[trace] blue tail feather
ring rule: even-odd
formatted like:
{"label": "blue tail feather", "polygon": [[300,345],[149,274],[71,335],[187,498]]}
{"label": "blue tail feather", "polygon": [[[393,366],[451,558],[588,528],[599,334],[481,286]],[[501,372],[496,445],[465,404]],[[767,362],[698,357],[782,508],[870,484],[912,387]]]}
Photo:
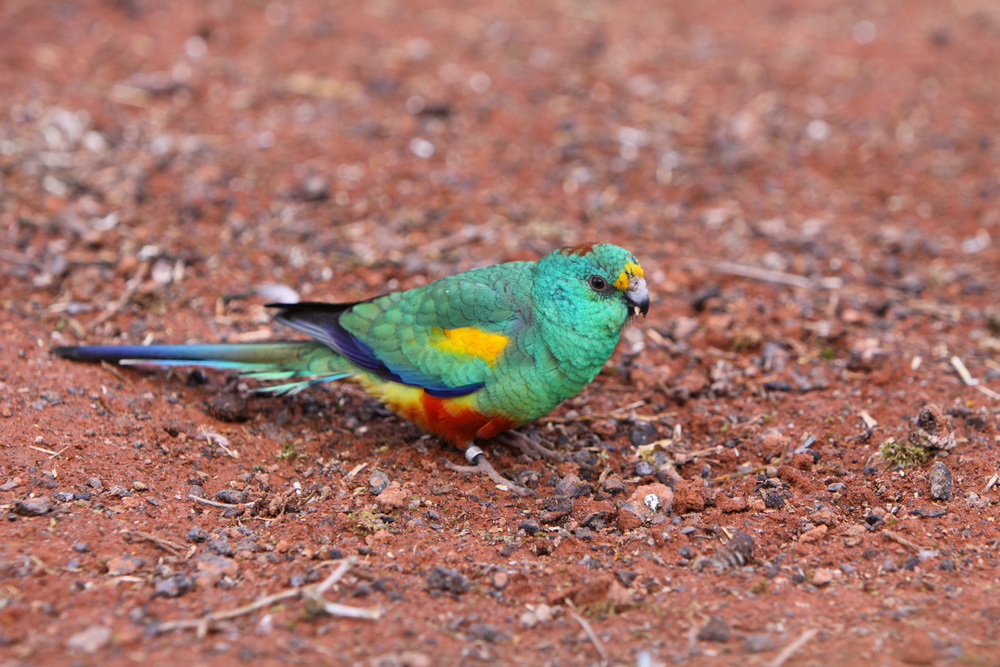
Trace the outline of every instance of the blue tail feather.
{"label": "blue tail feather", "polygon": [[325,346],[315,341],[276,341],[263,343],[131,345],[113,346],[70,346],[53,348],[53,352],[61,357],[77,361],[96,362],[108,362],[123,365],[178,366],[195,365],[219,369],[235,370],[248,377],[261,380],[283,380],[309,376],[313,378],[258,390],[278,394],[294,394],[314,384],[341,379],[353,373],[330,373],[331,369],[326,363],[312,368],[310,359],[317,350],[333,353]]}

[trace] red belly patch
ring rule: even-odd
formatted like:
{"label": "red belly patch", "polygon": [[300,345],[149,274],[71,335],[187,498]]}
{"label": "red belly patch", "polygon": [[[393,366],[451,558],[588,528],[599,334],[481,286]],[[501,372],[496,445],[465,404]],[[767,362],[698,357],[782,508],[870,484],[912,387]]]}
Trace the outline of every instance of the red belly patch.
{"label": "red belly patch", "polygon": [[424,393],[421,400],[424,419],[421,424],[428,430],[445,438],[458,447],[463,447],[476,438],[488,438],[518,425],[514,421],[504,417],[485,415],[461,403],[461,399],[435,397]]}

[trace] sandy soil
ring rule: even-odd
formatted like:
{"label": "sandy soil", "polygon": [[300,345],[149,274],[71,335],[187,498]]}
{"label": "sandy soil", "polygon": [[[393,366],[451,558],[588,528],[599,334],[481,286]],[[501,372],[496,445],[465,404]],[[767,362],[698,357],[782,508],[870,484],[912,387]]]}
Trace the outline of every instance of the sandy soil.
{"label": "sandy soil", "polygon": [[[805,665],[1000,664],[998,413],[1000,409],[1000,248],[1000,6],[988,1],[768,2],[557,0],[551,3],[367,0],[357,3],[115,0],[66,3],[11,0],[0,5],[0,333],[0,665],[269,664]],[[352,301],[488,263],[536,258],[561,244],[607,240],[632,248],[646,268],[654,304],[590,388],[523,432],[568,454],[564,464],[530,460],[499,444],[484,443],[497,467],[537,491],[523,499],[444,468],[462,455],[389,414],[351,386],[330,385],[287,398],[256,397],[253,383],[218,373],[155,373],[66,362],[50,355],[52,346],[88,342],[261,340],[280,335],[255,288],[271,282],[315,300]],[[666,503],[654,513],[642,502],[652,493]]]}

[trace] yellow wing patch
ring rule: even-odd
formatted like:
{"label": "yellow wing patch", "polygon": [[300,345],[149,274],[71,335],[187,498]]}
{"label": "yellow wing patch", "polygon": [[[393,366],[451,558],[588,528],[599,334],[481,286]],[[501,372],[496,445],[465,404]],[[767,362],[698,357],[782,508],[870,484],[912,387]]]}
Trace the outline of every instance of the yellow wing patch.
{"label": "yellow wing patch", "polygon": [[432,338],[431,343],[440,350],[457,355],[467,355],[479,358],[492,367],[509,342],[509,338],[502,334],[488,332],[472,327],[460,327],[451,329],[436,329]]}
{"label": "yellow wing patch", "polygon": [[632,262],[626,262],[624,269],[617,278],[614,284],[615,287],[620,290],[628,290],[631,277],[644,278],[644,272],[639,264]]}

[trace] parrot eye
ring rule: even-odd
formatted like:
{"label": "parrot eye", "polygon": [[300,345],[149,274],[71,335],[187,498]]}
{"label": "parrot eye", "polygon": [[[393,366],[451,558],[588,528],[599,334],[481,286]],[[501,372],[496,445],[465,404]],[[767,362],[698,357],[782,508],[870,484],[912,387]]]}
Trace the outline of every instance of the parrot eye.
{"label": "parrot eye", "polygon": [[592,275],[588,280],[590,287],[596,291],[601,292],[605,292],[608,288],[608,282],[602,277],[598,275]]}

